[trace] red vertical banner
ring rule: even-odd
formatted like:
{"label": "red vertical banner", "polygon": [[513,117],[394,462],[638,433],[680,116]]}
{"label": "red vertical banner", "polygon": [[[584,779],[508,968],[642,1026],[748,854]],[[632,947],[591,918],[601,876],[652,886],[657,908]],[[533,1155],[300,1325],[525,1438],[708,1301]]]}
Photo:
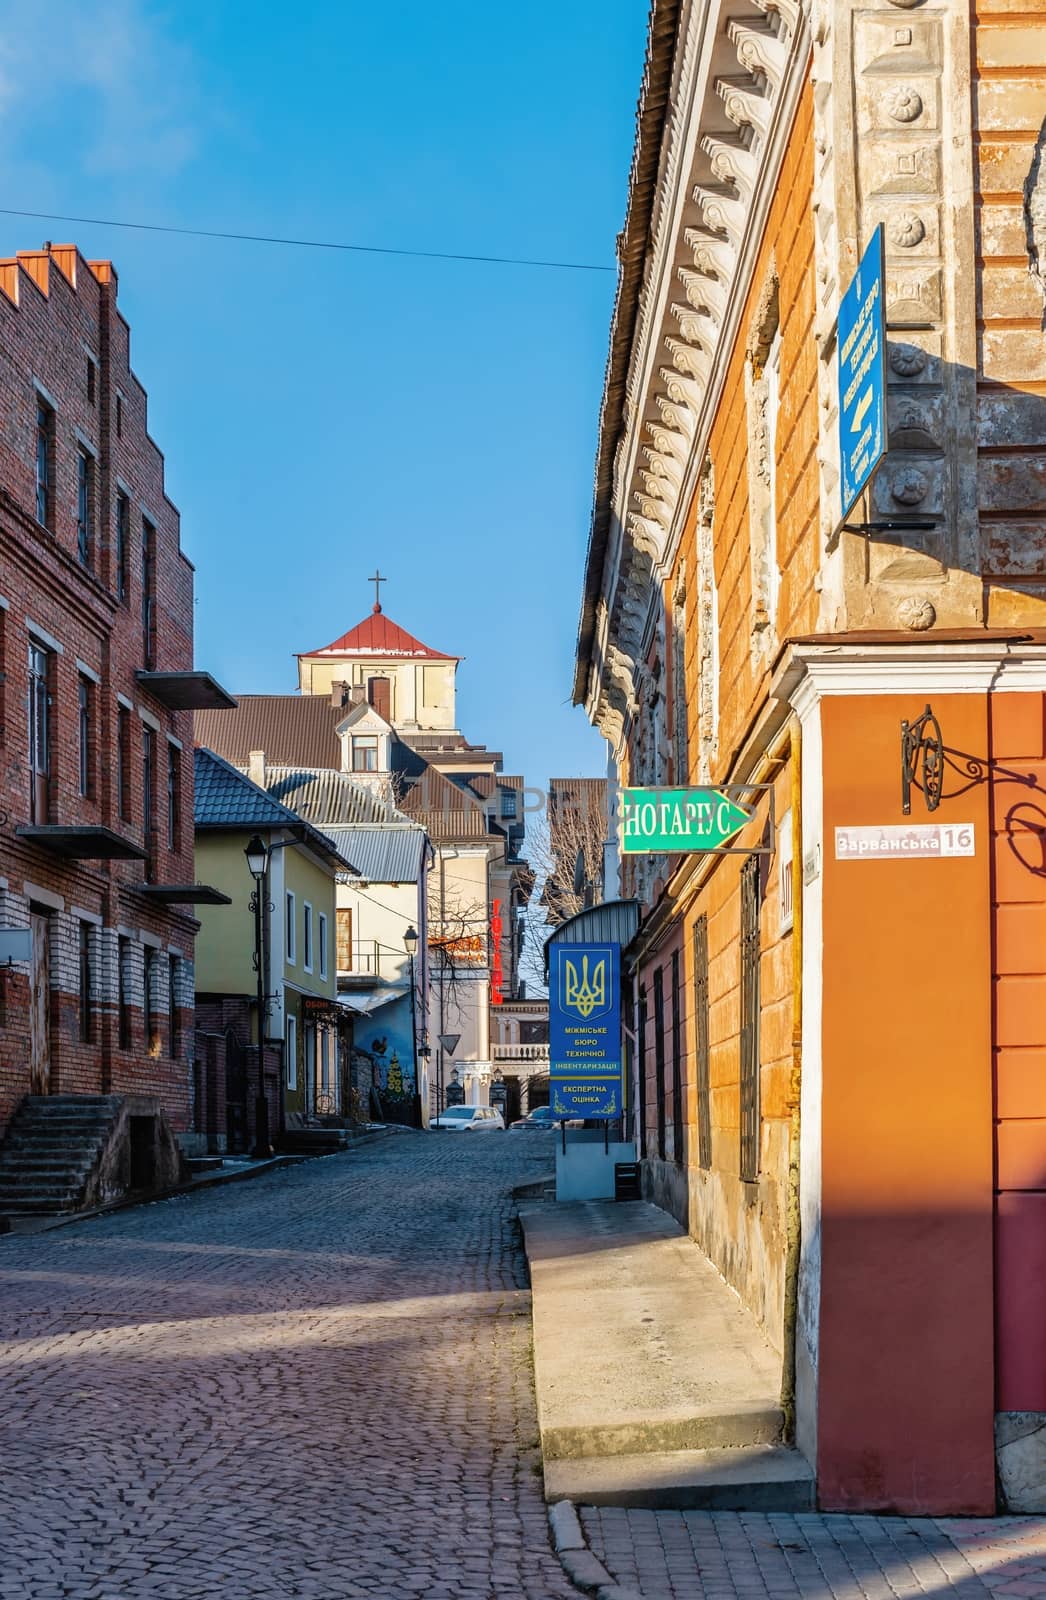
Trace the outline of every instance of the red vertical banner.
{"label": "red vertical banner", "polygon": [[495,900],[492,904],[490,920],[491,954],[491,974],[490,997],[491,1004],[498,1005],[503,1004],[503,972],[501,946],[503,923],[501,913],[501,900]]}

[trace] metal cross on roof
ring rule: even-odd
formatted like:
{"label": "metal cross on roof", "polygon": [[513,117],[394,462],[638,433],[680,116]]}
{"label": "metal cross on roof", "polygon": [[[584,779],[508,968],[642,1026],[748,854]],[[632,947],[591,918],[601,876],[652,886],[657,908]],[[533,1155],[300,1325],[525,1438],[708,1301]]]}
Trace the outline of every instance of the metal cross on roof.
{"label": "metal cross on roof", "polygon": [[375,586],[375,596],[374,613],[381,613],[382,609],[380,601],[380,584],[388,580],[380,574],[380,568],[378,568],[373,576],[368,581],[374,582]]}

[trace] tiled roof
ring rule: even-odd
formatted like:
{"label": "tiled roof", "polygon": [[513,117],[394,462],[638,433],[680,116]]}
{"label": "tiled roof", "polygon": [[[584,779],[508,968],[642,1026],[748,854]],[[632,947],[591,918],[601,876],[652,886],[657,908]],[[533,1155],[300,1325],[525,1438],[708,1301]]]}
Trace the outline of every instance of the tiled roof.
{"label": "tiled roof", "polygon": [[[194,723],[196,741],[216,751],[233,765],[246,767],[251,751],[264,751],[269,764],[301,770],[329,769],[336,775],[341,771],[342,749],[335,730],[346,718],[346,708],[333,706],[326,696],[288,695],[240,695],[237,708],[220,713],[198,712]],[[391,748],[391,765],[397,782],[398,810],[425,829],[432,839],[448,841],[480,838],[487,833],[486,808],[479,800],[462,791],[394,733]]]}
{"label": "tiled roof", "polygon": [[301,653],[307,657],[312,656],[388,659],[400,658],[411,659],[455,660],[460,658],[446,655],[429,647],[388,618],[378,607],[372,614],[326,647]]}
{"label": "tiled roof", "polygon": [[291,810],[254,783],[226,761],[208,749],[198,747],[194,752],[194,821],[197,828],[223,827],[268,828],[291,826],[301,820]]}
{"label": "tiled roof", "polygon": [[199,830],[240,829],[272,830],[281,829],[293,830],[302,843],[307,844],[327,859],[334,868],[351,869],[350,862],[339,854],[336,846],[326,835],[210,750],[198,747],[194,751],[194,825]]}
{"label": "tiled roof", "polygon": [[335,731],[346,715],[346,708],[333,706],[327,696],[278,694],[270,695],[240,695],[235,709],[221,712],[200,711],[195,715],[195,739],[236,765],[245,765],[252,750],[263,750],[271,763],[318,768],[341,768],[341,747]]}

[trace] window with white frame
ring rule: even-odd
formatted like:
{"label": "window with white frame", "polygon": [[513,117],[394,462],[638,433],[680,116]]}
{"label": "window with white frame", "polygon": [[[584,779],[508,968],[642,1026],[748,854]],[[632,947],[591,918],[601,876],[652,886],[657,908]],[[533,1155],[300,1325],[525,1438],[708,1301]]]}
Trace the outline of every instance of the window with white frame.
{"label": "window with white frame", "polygon": [[303,967],[306,972],[312,972],[313,968],[313,907],[306,901],[303,905]]}
{"label": "window with white frame", "polygon": [[320,913],[318,917],[318,960],[320,977],[326,979],[328,970],[328,949],[327,936],[328,920],[326,914]]}
{"label": "window with white frame", "polygon": [[782,815],[778,827],[779,932],[784,933],[793,927],[793,862],[794,858],[793,841],[792,812],[790,808]]}
{"label": "window with white frame", "polygon": [[286,1021],[285,1055],[286,1059],[286,1082],[288,1090],[293,1091],[297,1089],[298,1083],[297,1038],[297,1018],[292,1014],[288,1014]]}
{"label": "window with white frame", "polygon": [[286,962],[291,965],[296,964],[296,897],[292,891],[286,891]]}

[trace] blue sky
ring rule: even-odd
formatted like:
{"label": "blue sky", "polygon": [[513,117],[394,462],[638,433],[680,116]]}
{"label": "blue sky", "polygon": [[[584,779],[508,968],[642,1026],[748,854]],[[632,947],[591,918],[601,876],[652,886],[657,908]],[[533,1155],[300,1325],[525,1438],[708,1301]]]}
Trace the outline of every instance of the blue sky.
{"label": "blue sky", "polygon": [[[603,771],[603,744],[568,701],[614,276],[275,248],[0,217],[3,254],[54,237],[116,261],[136,370],[149,391],[151,430],[167,456],[168,490],[182,511],[183,544],[197,567],[197,660],[235,691],[277,691],[295,686],[293,652],[323,645],[360,619],[373,601],[366,577],[381,563],[386,611],[434,647],[462,654],[458,719],[468,737],[505,750],[506,766],[541,784],[550,774]],[[6,205],[34,210],[395,246],[612,264],[623,215],[646,21],[644,0],[529,0],[525,3],[317,0],[291,7],[231,0],[103,0],[28,8],[0,0],[0,96],[5,136],[0,163]]]}

